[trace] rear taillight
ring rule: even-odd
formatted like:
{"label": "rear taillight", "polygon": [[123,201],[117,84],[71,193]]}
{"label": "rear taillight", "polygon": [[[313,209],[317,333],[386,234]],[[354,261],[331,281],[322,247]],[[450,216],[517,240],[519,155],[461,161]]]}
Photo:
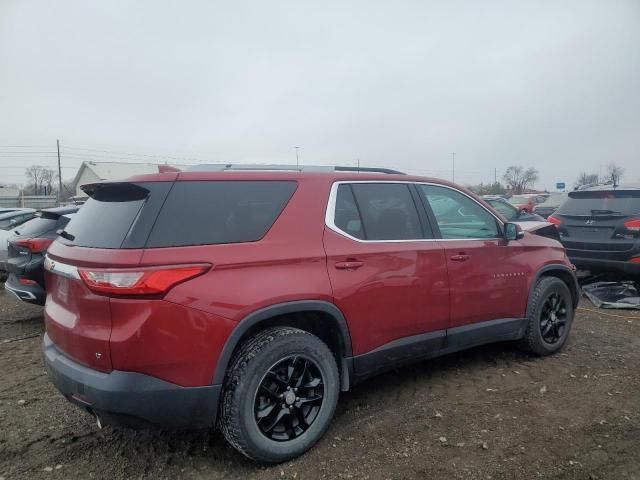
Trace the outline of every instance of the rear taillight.
{"label": "rear taillight", "polygon": [[557,227],[558,227],[563,223],[562,220],[552,215],[550,215],[547,219],[547,221],[553,224]]}
{"label": "rear taillight", "polygon": [[631,263],[640,264],[640,257],[634,257],[630,259],[630,261]]}
{"label": "rear taillight", "polygon": [[165,293],[178,284],[202,274],[209,269],[211,265],[182,265],[178,266],[172,266],[132,269],[91,269],[79,268],[78,271],[82,279],[90,290],[99,293],[119,295],[157,295]]}
{"label": "rear taillight", "polygon": [[631,219],[624,222],[625,229],[636,232],[640,232],[640,219],[635,218],[637,219]]}
{"label": "rear taillight", "polygon": [[53,241],[53,239],[43,238],[33,238],[29,239],[21,239],[16,241],[15,245],[28,249],[32,253],[40,253],[46,251],[47,249]]}

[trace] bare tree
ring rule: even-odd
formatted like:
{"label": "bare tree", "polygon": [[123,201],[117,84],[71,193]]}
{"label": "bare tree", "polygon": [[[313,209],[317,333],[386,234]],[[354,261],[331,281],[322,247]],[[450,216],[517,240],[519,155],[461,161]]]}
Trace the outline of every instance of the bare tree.
{"label": "bare tree", "polygon": [[28,167],[25,172],[31,188],[27,188],[27,190],[31,190],[34,195],[39,195],[45,190],[51,191],[53,180],[55,177],[54,171],[50,168],[37,165],[33,165]]}
{"label": "bare tree", "polygon": [[487,184],[481,183],[477,185],[468,185],[467,187],[471,190],[478,195],[500,195],[506,193],[506,189],[499,181],[494,183],[489,183]]}
{"label": "bare tree", "polygon": [[611,163],[607,167],[607,173],[606,182],[615,185],[619,185],[621,180],[624,170],[621,166]]}
{"label": "bare tree", "polygon": [[526,169],[521,166],[509,166],[506,171],[503,178],[507,185],[517,194],[521,194],[527,188],[533,185],[538,179],[538,171],[534,168],[530,168]]}
{"label": "bare tree", "polygon": [[575,188],[578,188],[582,186],[589,185],[596,185],[599,181],[598,174],[590,174],[585,172],[581,172],[575,182]]}

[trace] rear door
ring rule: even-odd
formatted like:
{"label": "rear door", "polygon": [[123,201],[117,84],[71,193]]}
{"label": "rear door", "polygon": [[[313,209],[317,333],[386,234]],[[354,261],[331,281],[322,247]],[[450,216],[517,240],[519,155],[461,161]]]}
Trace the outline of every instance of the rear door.
{"label": "rear door", "polygon": [[45,280],[47,287],[47,297],[44,314],[47,333],[56,346],[73,359],[98,370],[110,371],[112,367],[109,343],[112,328],[110,302],[108,297],[92,293],[80,278],[78,267],[125,267],[138,265],[152,224],[172,184],[168,182],[153,182],[140,184],[128,183],[100,184],[89,190],[91,197],[66,226],[64,233],[52,244],[47,253]]}
{"label": "rear door", "polygon": [[496,217],[468,195],[453,188],[437,185],[422,184],[418,187],[433,222],[437,226],[440,245],[444,246],[448,268],[451,296],[451,327],[458,327],[482,321],[523,317],[527,296],[527,278],[530,268],[523,247],[516,242],[506,242]]}
{"label": "rear door", "polygon": [[[390,347],[395,340],[413,337],[404,347],[408,353],[414,345],[418,347],[417,355],[439,347],[449,320],[449,289],[446,263],[442,244],[434,241],[429,227],[417,206],[418,199],[409,184],[388,182],[340,182],[333,185],[327,214],[324,240],[328,270],[335,302],[347,318],[352,337],[354,354],[359,355],[377,349]],[[431,339],[414,337],[428,332],[436,332]]]}
{"label": "rear door", "polygon": [[640,222],[640,190],[613,190],[607,191],[586,190],[570,192],[568,200],[552,215],[561,222],[558,226],[563,244],[572,258],[578,258],[582,257],[618,261],[627,261],[639,248],[640,238],[637,230],[627,228],[630,222]]}

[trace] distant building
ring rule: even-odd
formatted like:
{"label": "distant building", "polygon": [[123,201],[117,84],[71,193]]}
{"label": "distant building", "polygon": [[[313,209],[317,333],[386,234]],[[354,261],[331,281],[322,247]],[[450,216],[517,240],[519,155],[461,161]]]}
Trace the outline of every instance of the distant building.
{"label": "distant building", "polygon": [[0,185],[0,197],[18,197],[20,194],[20,190],[17,188]]}
{"label": "distant building", "polygon": [[103,162],[84,161],[80,167],[73,181],[73,189],[75,197],[86,197],[86,194],[80,188],[84,185],[102,181],[109,181],[122,180],[132,176],[146,174],[152,174],[171,169],[169,166],[150,163]]}

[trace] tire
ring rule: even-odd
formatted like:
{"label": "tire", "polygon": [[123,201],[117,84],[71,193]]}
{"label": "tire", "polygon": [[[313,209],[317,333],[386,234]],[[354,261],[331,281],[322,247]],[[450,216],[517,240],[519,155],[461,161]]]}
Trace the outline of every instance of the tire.
{"label": "tire", "polygon": [[327,429],[334,414],[339,395],[339,376],[336,361],[330,349],[317,337],[305,331],[289,327],[273,327],[262,331],[246,341],[233,357],[225,381],[220,416],[220,428],[227,441],[242,454],[256,461],[271,464],[287,461],[304,453],[320,439]]}
{"label": "tire", "polygon": [[[561,350],[566,344],[574,317],[574,311],[572,295],[567,285],[560,279],[556,277],[542,277],[537,283],[529,300],[527,311],[527,322],[524,336],[520,343],[521,347],[529,353],[541,356],[551,355]],[[551,316],[551,312],[555,312],[555,316]],[[554,307],[555,300],[559,303]]]}

